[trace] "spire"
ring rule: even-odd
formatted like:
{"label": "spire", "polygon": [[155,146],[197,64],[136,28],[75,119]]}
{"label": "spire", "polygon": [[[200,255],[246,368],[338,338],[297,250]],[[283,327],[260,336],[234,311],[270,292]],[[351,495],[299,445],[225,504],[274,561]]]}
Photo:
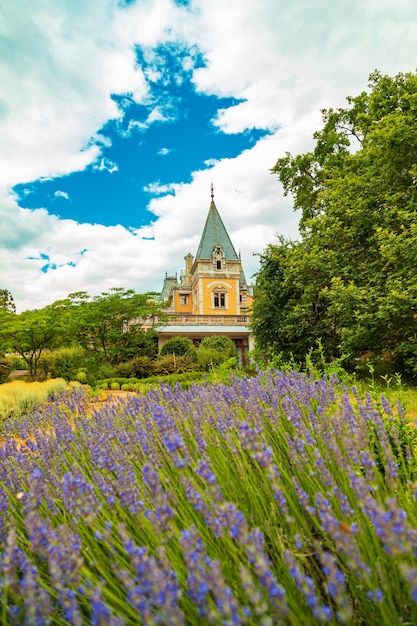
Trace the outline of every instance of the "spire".
{"label": "spire", "polygon": [[238,257],[217,209],[214,202],[214,187],[211,183],[211,203],[206,221],[200,242],[196,256],[196,259],[211,259],[215,245],[221,244],[227,260],[238,260]]}

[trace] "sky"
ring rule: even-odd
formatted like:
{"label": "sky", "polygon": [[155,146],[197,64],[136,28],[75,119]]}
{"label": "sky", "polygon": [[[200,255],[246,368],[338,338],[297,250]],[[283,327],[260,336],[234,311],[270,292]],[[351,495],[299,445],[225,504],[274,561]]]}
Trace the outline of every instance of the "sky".
{"label": "sky", "polygon": [[367,89],[369,74],[375,70],[391,75],[417,70],[417,3],[412,0],[164,0],[0,0],[0,289],[10,290],[19,311],[43,307],[80,290],[95,295],[116,286],[142,293],[161,290],[165,273],[180,275],[186,253],[196,253],[210,204],[210,187],[213,182],[215,202],[236,250],[240,250],[248,282],[254,282],[261,252],[280,235],[296,240],[300,215],[292,210],[292,197],[284,197],[278,178],[270,171],[279,157],[312,149],[314,131],[321,128],[321,109],[346,106],[346,98]]}

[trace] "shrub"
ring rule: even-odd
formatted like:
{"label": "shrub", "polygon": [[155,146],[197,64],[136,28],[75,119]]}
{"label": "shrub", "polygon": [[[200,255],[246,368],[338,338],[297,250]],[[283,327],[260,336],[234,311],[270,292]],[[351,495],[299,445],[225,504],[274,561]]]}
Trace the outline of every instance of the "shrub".
{"label": "shrub", "polygon": [[207,348],[202,346],[198,349],[197,354],[197,362],[198,368],[203,370],[208,371],[221,365],[227,362],[231,359],[235,359],[233,361],[234,365],[236,365],[237,361],[236,357],[228,357],[225,352],[221,352],[213,348]]}
{"label": "shrub", "polygon": [[[3,567],[8,575],[0,577],[2,624],[186,624],[294,625],[349,624],[372,626],[417,624],[417,584],[415,556],[417,514],[415,498],[417,471],[415,431],[408,424],[401,407],[394,408],[383,398],[377,403],[328,379],[295,372],[270,371],[253,379],[232,377],[229,388],[222,384],[197,386],[183,393],[178,384],[153,386],[145,397],[105,403],[85,421],[85,400],[78,389],[44,412],[36,410],[28,420],[13,422],[13,437],[27,440],[30,433],[29,454],[24,456],[13,440],[7,442],[7,453],[1,458],[5,485],[1,488],[0,527],[3,534]],[[188,384],[198,372],[169,377]],[[48,431],[56,430],[48,443]]]}
{"label": "shrub", "polygon": [[46,402],[67,389],[67,382],[63,379],[51,379],[41,382],[32,382],[14,381],[9,383],[5,383],[0,386],[0,418],[6,418],[12,416],[19,416],[26,412],[30,411],[35,405],[39,405]]}
{"label": "shrub", "polygon": [[193,360],[195,360],[197,351],[193,344],[192,340],[187,337],[178,336],[167,340],[162,347],[160,353],[161,356],[170,355],[182,356],[187,355],[191,356]]}
{"label": "shrub", "polygon": [[154,363],[153,368],[155,374],[160,374],[165,375],[175,373],[181,373],[195,369],[195,360],[193,356],[187,353],[181,356],[177,356],[174,354],[161,355]]}
{"label": "shrub", "polygon": [[77,381],[83,384],[87,383],[87,378],[88,380],[87,374],[85,371],[81,370],[79,371],[78,371],[74,378]]}
{"label": "shrub", "polygon": [[49,351],[44,353],[39,361],[38,368],[39,373],[49,374],[53,378],[63,378],[68,381],[76,379],[77,374],[84,364],[85,360],[85,353],[82,347],[78,346],[73,347],[64,347],[54,351]]}
{"label": "shrub", "polygon": [[115,371],[116,375],[126,377],[134,377],[140,379],[152,375],[154,367],[154,361],[150,357],[146,356],[140,356],[128,361],[120,364],[116,366]]}
{"label": "shrub", "polygon": [[237,350],[232,340],[228,336],[224,335],[212,335],[204,338],[201,343],[201,348],[213,349],[221,353],[225,353],[225,360],[231,357],[237,356]]}
{"label": "shrub", "polygon": [[27,368],[27,364],[23,358],[19,355],[14,354],[12,355],[8,354],[5,358],[8,363],[9,363],[11,370],[26,370]]}
{"label": "shrub", "polygon": [[13,368],[7,358],[3,357],[0,357],[0,383],[3,383],[8,377]]}

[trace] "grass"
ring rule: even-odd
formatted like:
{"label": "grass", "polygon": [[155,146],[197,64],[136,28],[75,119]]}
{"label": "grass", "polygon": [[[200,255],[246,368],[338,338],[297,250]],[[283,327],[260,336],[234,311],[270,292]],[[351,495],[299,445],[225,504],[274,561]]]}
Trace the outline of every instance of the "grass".
{"label": "grass", "polygon": [[35,406],[43,403],[50,399],[56,394],[61,392],[68,388],[66,381],[62,379],[53,379],[42,382],[30,382],[16,381],[5,383],[0,385],[0,420],[3,421],[8,418],[18,416],[28,412]]}

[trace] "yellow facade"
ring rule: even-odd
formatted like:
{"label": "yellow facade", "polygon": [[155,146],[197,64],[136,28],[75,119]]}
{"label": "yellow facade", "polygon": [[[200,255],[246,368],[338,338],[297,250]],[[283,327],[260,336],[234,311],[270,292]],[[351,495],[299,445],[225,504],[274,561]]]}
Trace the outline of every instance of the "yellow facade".
{"label": "yellow facade", "polygon": [[235,343],[241,363],[245,364],[245,356],[249,350],[253,348],[249,326],[253,296],[251,287],[247,285],[240,256],[236,252],[215,206],[212,192],[212,200],[200,243],[195,257],[190,253],[185,256],[185,265],[178,280],[177,276],[166,276],[160,299],[168,304],[167,314],[172,315],[172,319],[167,326],[158,330],[160,347],[171,336],[180,335],[191,336],[197,345],[205,336],[215,334],[227,334]]}
{"label": "yellow facade", "polygon": [[246,284],[241,281],[242,270],[240,261],[225,262],[225,268],[214,271],[208,263],[196,262],[193,266],[193,270],[186,281],[182,274],[182,282],[172,288],[170,298],[173,313],[200,315],[235,315],[248,314],[252,301],[252,297],[248,292]]}

